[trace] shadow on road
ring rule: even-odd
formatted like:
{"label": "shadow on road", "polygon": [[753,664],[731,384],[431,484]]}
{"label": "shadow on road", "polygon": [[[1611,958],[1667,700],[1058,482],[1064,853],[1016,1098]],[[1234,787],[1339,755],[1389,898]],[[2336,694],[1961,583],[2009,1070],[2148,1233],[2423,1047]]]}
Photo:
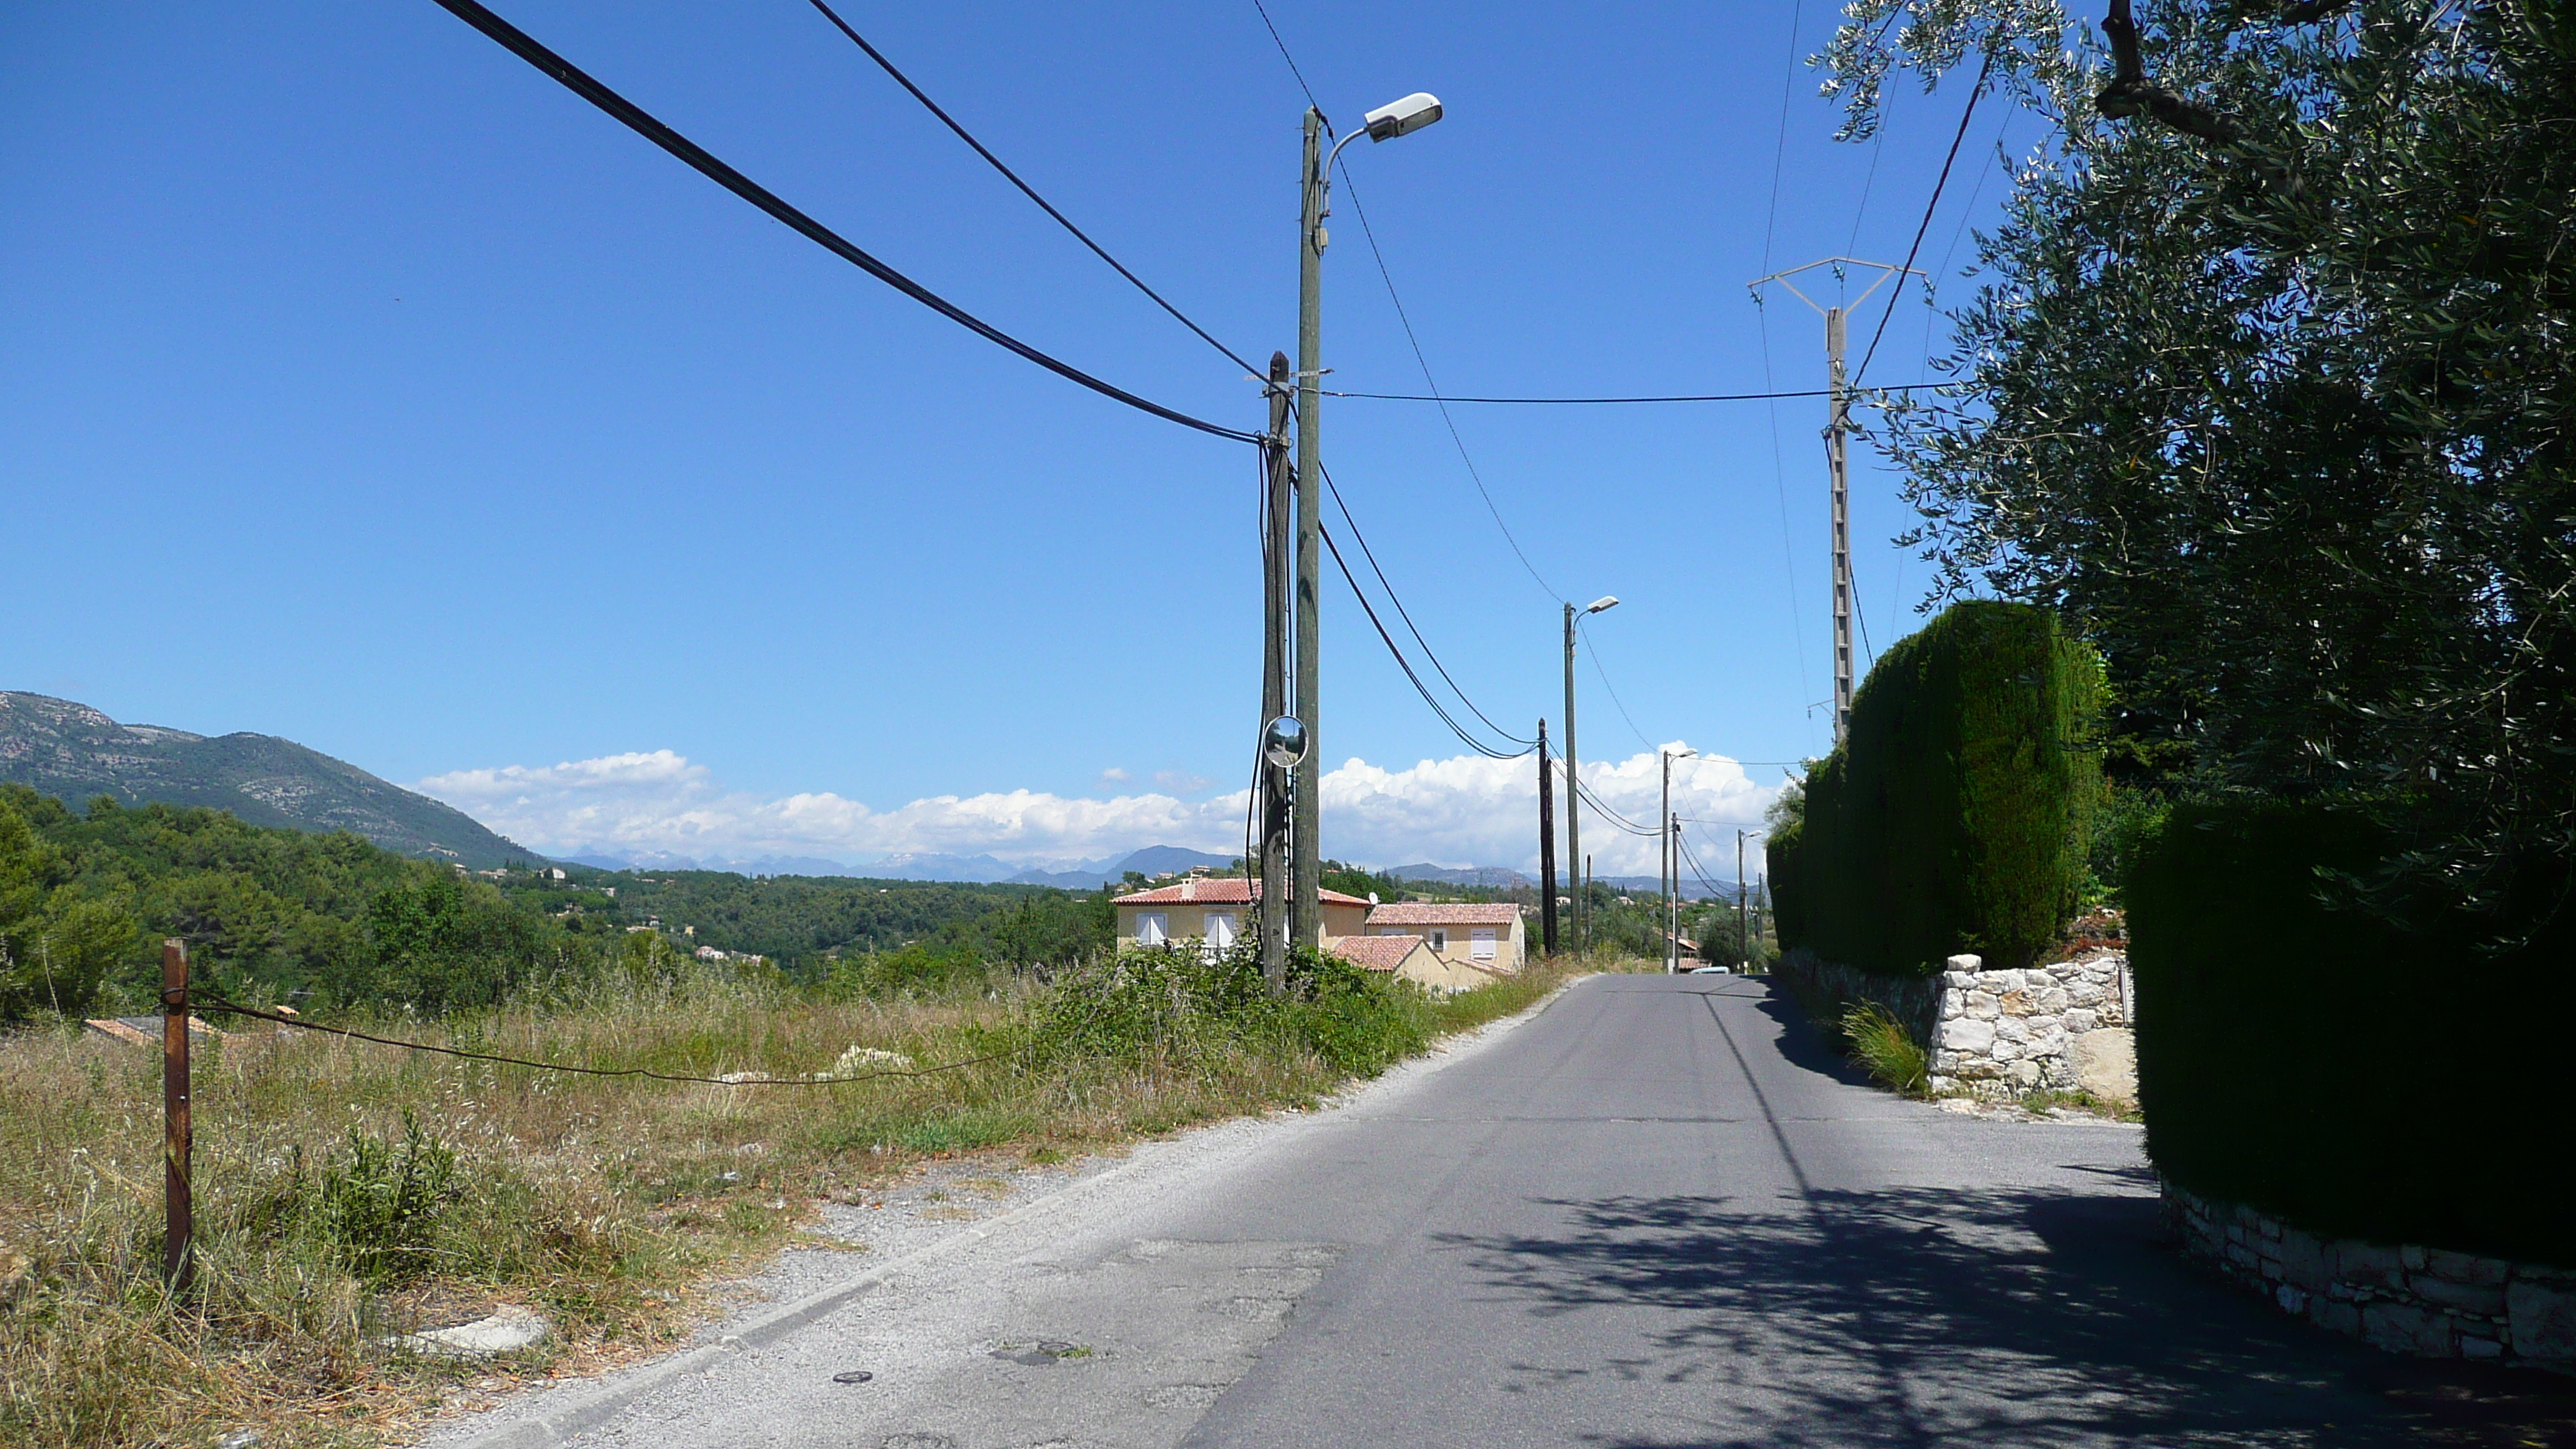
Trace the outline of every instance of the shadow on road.
{"label": "shadow on road", "polygon": [[2151,1444],[2516,1445],[2576,1442],[2576,1386],[2544,1374],[2401,1361],[2286,1319],[2214,1282],[2164,1246],[2154,1199],[2038,1191],[1893,1190],[1786,1197],[1776,1208],[1716,1198],[1557,1200],[1564,1226],[1545,1236],[1446,1235],[1440,1242],[1498,1299],[1540,1316],[1601,1314],[1596,1365],[1515,1365],[1531,1389],[1590,1374],[1706,1386],[1705,1413],[1670,1436],[1605,1442],[1722,1446]]}

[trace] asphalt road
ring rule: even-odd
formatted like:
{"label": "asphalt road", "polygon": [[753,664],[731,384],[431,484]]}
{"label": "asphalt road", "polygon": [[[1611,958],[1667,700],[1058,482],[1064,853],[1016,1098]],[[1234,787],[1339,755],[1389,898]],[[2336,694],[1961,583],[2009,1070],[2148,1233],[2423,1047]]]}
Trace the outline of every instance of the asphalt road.
{"label": "asphalt road", "polygon": [[[1897,1100],[1857,1084],[1762,980],[1607,976],[1580,983],[1535,1017],[1443,1062],[1407,1071],[1315,1116],[1230,1127],[1151,1153],[935,1267],[924,1267],[778,1341],[669,1383],[578,1438],[585,1445],[1022,1449],[1026,1446],[2019,1445],[2360,1445],[2424,1443],[2528,1383],[2420,1369],[2295,1323],[2222,1286],[2165,1247],[2136,1128],[1992,1120]],[[2449,1442],[2549,1443],[2490,1426]],[[854,1367],[875,1375],[854,1386],[830,1378]]]}

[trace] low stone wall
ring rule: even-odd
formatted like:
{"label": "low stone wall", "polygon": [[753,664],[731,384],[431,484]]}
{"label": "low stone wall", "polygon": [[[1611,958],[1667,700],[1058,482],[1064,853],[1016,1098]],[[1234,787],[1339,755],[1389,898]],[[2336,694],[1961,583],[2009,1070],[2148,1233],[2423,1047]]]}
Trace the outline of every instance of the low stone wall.
{"label": "low stone wall", "polygon": [[1940,979],[1939,1025],[1932,1034],[1931,1089],[1964,1088],[1979,1095],[2000,1095],[2042,1089],[2086,1089],[2117,1100],[2135,1101],[2132,994],[2125,954],[2113,952],[2018,970],[1983,971],[1976,955],[1952,956]]}
{"label": "low stone wall", "polygon": [[2168,1185],[2163,1189],[2167,1211],[2186,1250],[2215,1264],[2232,1280],[2273,1300],[2283,1310],[2390,1351],[2426,1356],[2527,1362],[2566,1370],[2576,1367],[2576,1273],[2450,1251],[2317,1237],[2243,1205],[2218,1203]]}
{"label": "low stone wall", "polygon": [[1801,946],[1785,952],[1776,969],[1810,1010],[1835,1015],[1855,1000],[1881,1003],[1930,1048],[1929,1089],[1998,1099],[2040,1089],[2084,1089],[2117,1102],[2135,1102],[2131,983],[2124,954],[2108,953],[2018,970],[1984,971],[1977,955],[1951,956],[1943,973],[1929,977],[1886,977],[1820,959]]}
{"label": "low stone wall", "polygon": [[1838,1019],[1844,1008],[1858,1001],[1873,1001],[1887,1008],[1920,1040],[1928,1041],[1939,1019],[1941,979],[1873,975],[1843,964],[1824,960],[1802,946],[1787,949],[1773,968],[1811,1014]]}

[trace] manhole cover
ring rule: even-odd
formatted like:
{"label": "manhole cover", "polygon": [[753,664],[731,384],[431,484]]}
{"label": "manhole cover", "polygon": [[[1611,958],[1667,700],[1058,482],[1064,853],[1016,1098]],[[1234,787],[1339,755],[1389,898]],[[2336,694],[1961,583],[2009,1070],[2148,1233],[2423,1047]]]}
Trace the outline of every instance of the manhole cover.
{"label": "manhole cover", "polygon": [[851,1370],[832,1375],[833,1382],[843,1384],[859,1384],[871,1381],[873,1377],[872,1371]]}

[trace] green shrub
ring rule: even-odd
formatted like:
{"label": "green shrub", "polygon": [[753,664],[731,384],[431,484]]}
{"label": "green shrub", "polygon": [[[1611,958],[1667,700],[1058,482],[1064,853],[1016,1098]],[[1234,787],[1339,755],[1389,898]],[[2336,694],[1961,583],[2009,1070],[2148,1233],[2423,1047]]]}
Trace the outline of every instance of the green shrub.
{"label": "green shrub", "polygon": [[297,1158],[253,1218],[271,1233],[300,1236],[371,1285],[397,1284],[437,1267],[435,1241],[444,1214],[460,1195],[456,1153],[428,1132],[406,1108],[401,1138],[380,1137],[352,1127],[344,1140],[342,1153],[315,1178]]}
{"label": "green shrub", "polygon": [[2576,1126],[2565,1111],[2565,1029],[2576,1014],[2576,935],[2563,920],[2512,951],[2485,950],[2497,923],[2419,908],[2398,913],[2412,928],[2356,905],[2342,883],[2383,863],[2390,837],[2366,812],[2348,805],[2201,803],[2175,805],[2141,848],[2125,891],[2137,1006],[2137,1052],[2149,1155],[2169,1182],[2216,1199],[2248,1203],[2319,1233],[2576,1265],[2576,1225],[2558,1176],[2576,1155]]}
{"label": "green shrub", "polygon": [[2032,606],[1976,601],[1956,605],[1882,656],[1856,695],[1846,741],[1808,773],[1799,820],[1771,835],[1771,870],[1784,944],[1808,946],[1821,956],[1881,974],[1927,974],[1954,952],[1979,951],[1992,967],[2020,967],[2039,957],[2076,911],[2089,878],[2090,830],[2102,790],[2100,763],[2089,737],[2103,696],[2101,664],[2088,647],[2062,635],[2052,614]]}
{"label": "green shrub", "polygon": [[1264,1036],[1312,1051],[1339,1072],[1370,1076],[1428,1044],[1434,1016],[1422,992],[1405,983],[1379,978],[1337,957],[1302,947],[1291,954],[1288,991],[1274,998],[1265,990],[1255,946],[1248,941],[1227,952],[1207,954],[1187,945],[1102,954],[1061,975],[1030,1014],[1031,1053],[1040,1060],[1086,1059],[1131,1063],[1153,1059],[1190,1060]]}
{"label": "green shrub", "polygon": [[1922,1097],[1928,1090],[1928,1052],[1887,1008],[1874,1001],[1861,1001],[1847,1008],[1839,1021],[1851,1056],[1885,1089],[1909,1097]]}

